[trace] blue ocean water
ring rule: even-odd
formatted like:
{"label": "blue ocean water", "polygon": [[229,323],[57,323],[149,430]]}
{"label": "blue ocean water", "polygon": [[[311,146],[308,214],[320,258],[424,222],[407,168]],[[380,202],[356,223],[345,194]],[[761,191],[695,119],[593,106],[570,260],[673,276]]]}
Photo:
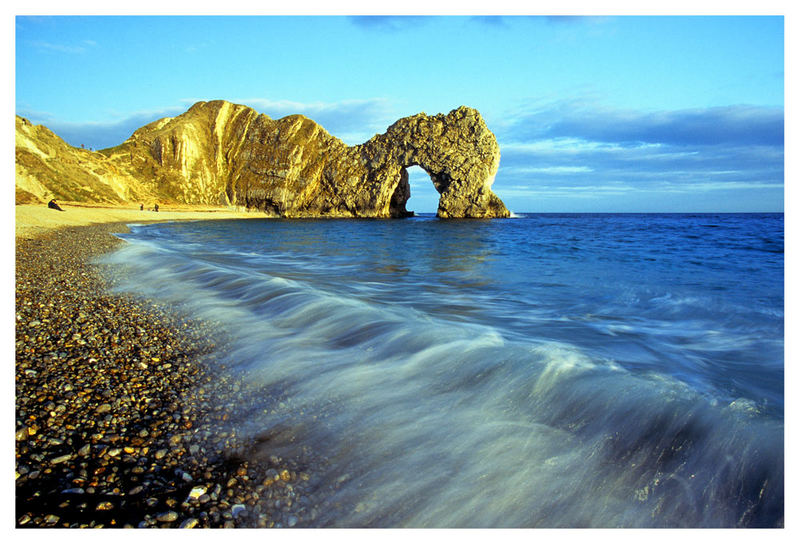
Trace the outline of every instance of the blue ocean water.
{"label": "blue ocean water", "polygon": [[238,407],[239,432],[255,436],[286,428],[292,440],[268,446],[284,456],[312,455],[319,505],[312,526],[470,527],[704,527],[779,526],[783,524],[784,298],[783,214],[524,214],[508,220],[439,220],[431,216],[394,220],[239,220],[133,225],[122,250],[103,258],[123,277],[122,290],[165,301],[221,326],[233,342],[217,359],[242,374],[255,390],[271,391],[258,406]]}

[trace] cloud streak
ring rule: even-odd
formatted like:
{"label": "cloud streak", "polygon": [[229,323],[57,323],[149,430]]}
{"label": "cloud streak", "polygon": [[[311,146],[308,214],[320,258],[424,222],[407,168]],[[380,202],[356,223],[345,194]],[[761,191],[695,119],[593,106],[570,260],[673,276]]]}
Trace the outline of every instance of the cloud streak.
{"label": "cloud streak", "polygon": [[29,111],[23,110],[17,113],[37,124],[43,124],[69,144],[76,147],[83,145],[87,148],[102,149],[122,144],[137,129],[151,122],[164,117],[172,117],[184,112],[186,108],[177,106],[172,108],[136,112],[123,118],[117,118],[102,122],[92,122],[78,123],[62,121],[45,112]]}
{"label": "cloud streak", "polygon": [[594,24],[605,21],[609,18],[605,16],[571,15],[478,15],[470,17],[470,20],[482,24],[493,27],[504,28],[515,22],[527,22],[542,23],[558,25],[574,25],[591,23]]}
{"label": "cloud streak", "polygon": [[97,43],[91,40],[85,40],[78,44],[62,44],[43,41],[32,41],[28,44],[37,49],[52,52],[71,54],[82,54],[86,52],[90,49],[97,46]]}
{"label": "cloud streak", "polygon": [[526,209],[535,209],[536,203],[546,199],[587,199],[591,197],[614,206],[612,195],[633,202],[653,202],[660,195],[672,196],[669,206],[690,208],[695,201],[717,199],[714,205],[740,207],[751,197],[757,197],[759,205],[782,210],[782,191],[784,180],[784,117],[782,108],[742,105],[649,113],[626,110],[614,110],[574,100],[539,104],[509,116],[513,120],[498,127],[502,158],[494,188],[500,197],[527,199]]}
{"label": "cloud streak", "polygon": [[406,16],[384,15],[369,15],[367,16],[351,16],[348,18],[355,26],[369,30],[394,31],[398,31],[421,24],[426,23],[430,17],[424,16]]}
{"label": "cloud streak", "polygon": [[782,146],[784,139],[784,114],[782,108],[743,105],[658,112],[653,113],[588,107],[572,103],[560,103],[549,108],[522,114],[510,127],[509,136],[520,141],[550,138],[574,138],[588,141],[632,145],[647,143],[668,144],[683,146],[699,146],[725,144]]}
{"label": "cloud streak", "polygon": [[376,132],[382,132],[394,121],[392,104],[388,99],[380,98],[343,100],[338,102],[313,102],[307,103],[284,100],[274,100],[266,98],[245,98],[235,102],[247,105],[273,118],[278,118],[293,114],[302,114],[317,122],[333,135],[342,139],[350,145],[361,143],[369,138]]}

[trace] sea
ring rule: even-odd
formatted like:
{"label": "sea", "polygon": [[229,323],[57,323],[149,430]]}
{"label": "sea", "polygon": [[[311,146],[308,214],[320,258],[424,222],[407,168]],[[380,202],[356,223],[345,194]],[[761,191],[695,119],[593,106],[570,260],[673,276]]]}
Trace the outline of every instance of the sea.
{"label": "sea", "polygon": [[423,214],[397,220],[315,220],[251,219],[131,225],[121,249],[101,259],[120,279],[117,290],[165,303],[191,316],[214,323],[228,341],[210,360],[241,378],[257,394],[255,406],[228,406],[242,434],[255,437],[273,434],[290,438],[264,443],[265,452],[307,458],[319,492],[314,527],[781,527],[784,520],[784,214],[517,214],[506,220],[443,220]]}

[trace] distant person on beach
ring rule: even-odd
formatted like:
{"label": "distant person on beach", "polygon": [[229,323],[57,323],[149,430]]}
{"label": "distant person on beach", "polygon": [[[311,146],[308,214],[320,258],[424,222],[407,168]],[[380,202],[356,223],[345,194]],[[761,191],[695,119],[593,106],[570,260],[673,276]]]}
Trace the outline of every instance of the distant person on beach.
{"label": "distant person on beach", "polygon": [[159,207],[158,204],[155,204],[154,209],[155,212],[158,212],[159,211]]}
{"label": "distant person on beach", "polygon": [[140,204],[140,211],[143,211],[143,204]]}
{"label": "distant person on beach", "polygon": [[54,199],[51,199],[48,203],[48,208],[55,209],[60,211],[64,211],[56,202]]}

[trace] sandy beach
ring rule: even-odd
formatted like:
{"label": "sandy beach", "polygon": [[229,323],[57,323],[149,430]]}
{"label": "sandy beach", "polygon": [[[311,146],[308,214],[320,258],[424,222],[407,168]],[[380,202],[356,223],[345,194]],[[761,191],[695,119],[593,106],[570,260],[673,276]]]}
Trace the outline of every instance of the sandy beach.
{"label": "sandy beach", "polygon": [[254,217],[258,215],[221,211],[176,210],[163,212],[66,206],[64,213],[41,206],[17,206],[15,344],[16,526],[23,527],[282,527],[299,525],[310,516],[309,499],[302,492],[310,477],[291,461],[272,456],[257,462],[244,460],[251,445],[238,434],[225,406],[247,406],[248,398],[237,379],[215,364],[214,354],[225,342],[210,325],[196,322],[152,301],[134,299],[109,292],[113,279],[91,260],[124,242],[110,234],[127,230],[124,222],[239,217]]}
{"label": "sandy beach", "polygon": [[70,226],[81,226],[105,223],[157,222],[166,221],[216,219],[241,219],[264,218],[264,213],[241,211],[223,207],[175,205],[162,205],[158,212],[148,209],[140,210],[135,205],[121,206],[100,205],[83,203],[59,202],[63,211],[51,209],[43,204],[25,204],[15,206],[16,221],[15,234],[17,238],[30,238],[51,229]]}

